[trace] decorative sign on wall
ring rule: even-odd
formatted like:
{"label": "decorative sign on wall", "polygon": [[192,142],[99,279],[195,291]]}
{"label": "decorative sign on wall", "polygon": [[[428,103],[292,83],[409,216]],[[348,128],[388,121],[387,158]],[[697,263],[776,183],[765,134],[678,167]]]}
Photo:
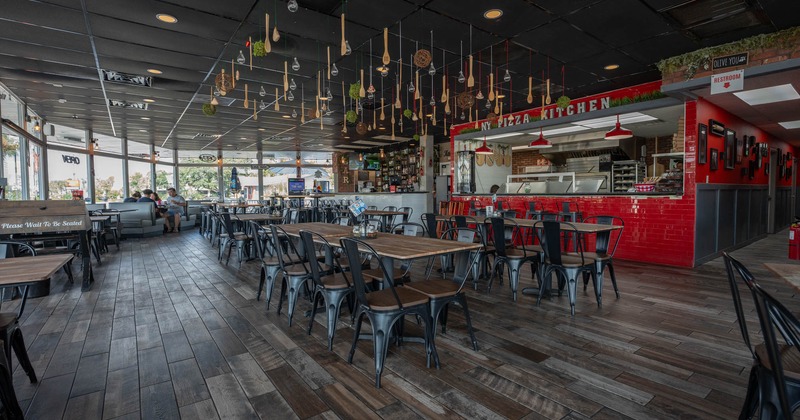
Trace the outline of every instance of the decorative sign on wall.
{"label": "decorative sign on wall", "polygon": [[711,87],[710,92],[712,95],[722,93],[734,92],[743,90],[744,70],[738,70],[730,72],[724,73],[711,76]]}
{"label": "decorative sign on wall", "polygon": [[217,160],[217,157],[211,154],[202,154],[198,157],[201,162],[209,163],[214,162]]}
{"label": "decorative sign on wall", "polygon": [[64,163],[74,164],[79,165],[81,161],[79,157],[70,155],[62,155],[62,160],[63,158]]}
{"label": "decorative sign on wall", "polygon": [[732,55],[714,58],[712,61],[712,70],[714,70],[745,65],[748,63],[748,54],[749,53],[745,52]]}

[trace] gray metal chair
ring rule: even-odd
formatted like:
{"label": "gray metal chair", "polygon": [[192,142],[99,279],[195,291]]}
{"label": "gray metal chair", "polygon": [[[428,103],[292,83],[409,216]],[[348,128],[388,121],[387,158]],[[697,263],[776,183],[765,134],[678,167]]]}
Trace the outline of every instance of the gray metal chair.
{"label": "gray metal chair", "polygon": [[[308,268],[304,263],[292,240],[286,240],[287,249],[285,251],[281,245],[275,247],[278,260],[282,274],[281,291],[277,311],[279,315],[281,311],[283,303],[283,295],[287,295],[288,304],[287,315],[289,326],[292,324],[293,315],[301,287],[309,293],[307,281],[310,276]],[[270,225],[273,238],[287,237],[286,232],[278,225]]]}
{"label": "gray metal chair", "polygon": [[[556,274],[558,278],[566,283],[570,305],[571,316],[575,316],[576,286],[577,276],[584,272],[589,272],[592,277],[596,277],[594,261],[586,258],[583,252],[581,241],[576,241],[577,248],[575,253],[567,254],[562,252],[562,243],[565,239],[565,235],[562,235],[562,230],[569,234],[574,234],[576,238],[579,232],[571,223],[552,221],[539,221],[534,224],[534,229],[539,239],[544,256],[541,262],[543,266],[540,272],[540,290],[537,299],[537,307],[540,303],[543,295],[549,292],[552,273]],[[566,225],[566,229],[562,229],[562,223]],[[559,280],[559,290],[561,284]]]}

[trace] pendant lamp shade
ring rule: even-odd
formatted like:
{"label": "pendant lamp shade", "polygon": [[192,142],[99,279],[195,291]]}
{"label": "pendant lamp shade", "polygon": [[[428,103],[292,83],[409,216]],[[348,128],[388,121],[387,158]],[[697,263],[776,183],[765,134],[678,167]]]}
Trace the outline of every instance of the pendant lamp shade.
{"label": "pendant lamp shade", "polygon": [[543,148],[548,148],[552,147],[552,143],[543,137],[543,133],[541,127],[540,129],[540,135],[537,140],[532,141],[529,145],[530,148],[542,149]]}
{"label": "pendant lamp shade", "polygon": [[625,139],[633,137],[632,131],[621,127],[619,119],[619,115],[617,115],[617,121],[615,126],[616,127],[606,133],[604,138],[607,140],[618,140]]}
{"label": "pendant lamp shade", "polygon": [[479,147],[475,149],[475,153],[478,154],[493,154],[493,153],[492,149],[487,146],[486,142],[486,138],[484,138],[482,146]]}

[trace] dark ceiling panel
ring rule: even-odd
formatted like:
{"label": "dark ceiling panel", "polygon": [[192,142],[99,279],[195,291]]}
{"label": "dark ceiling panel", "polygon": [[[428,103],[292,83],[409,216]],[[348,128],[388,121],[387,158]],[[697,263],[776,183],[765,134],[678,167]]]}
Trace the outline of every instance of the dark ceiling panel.
{"label": "dark ceiling panel", "polygon": [[[454,1],[450,0],[433,0],[426,7],[461,22],[470,24],[481,30],[504,37],[510,38],[543,24],[554,18],[542,9],[534,7],[522,0],[500,0],[489,3],[479,0]],[[483,13],[488,9],[499,9],[503,11],[503,15],[499,19],[491,20],[484,18]],[[457,36],[462,34],[449,34]]]}
{"label": "dark ceiling panel", "polygon": [[571,0],[567,1],[561,0],[537,0],[536,5],[552,14],[565,16],[597,3],[599,3],[603,0]]}
{"label": "dark ceiling panel", "polygon": [[602,41],[607,44],[618,47],[675,30],[666,23],[662,16],[648,8],[638,0],[607,0],[601,3],[594,4],[564,18],[568,22]]}
{"label": "dark ceiling panel", "polygon": [[5,20],[20,22],[32,26],[39,26],[56,29],[62,31],[82,34],[86,34],[86,27],[83,14],[80,8],[73,8],[37,2],[22,0],[4,0],[2,6],[2,19]]}
{"label": "dark ceiling panel", "polygon": [[91,15],[90,19],[92,26],[93,35],[98,38],[102,38],[120,41],[136,45],[158,47],[169,51],[182,52],[195,55],[202,55],[207,54],[214,55],[223,49],[224,43],[216,40],[178,32],[167,29],[156,28],[96,15]]}
{"label": "dark ceiling panel", "polygon": [[795,1],[773,0],[764,0],[760,2],[771,21],[776,27],[776,29],[784,29],[798,25],[796,17],[800,15],[800,2]]}
{"label": "dark ceiling panel", "polygon": [[0,25],[0,38],[18,41],[23,44],[29,45],[30,50],[35,50],[39,46],[46,46],[71,50],[90,52],[90,44],[88,36],[81,34],[67,32],[41,27],[27,25],[23,23],[10,21],[3,21]]}
{"label": "dark ceiling panel", "polygon": [[675,32],[661,35],[636,42],[620,48],[620,50],[642,63],[647,63],[654,64],[663,59],[682,54],[687,51],[691,51],[700,48],[699,44],[688,38],[683,33]]}
{"label": "dark ceiling panel", "polygon": [[514,41],[527,47],[565,63],[569,64],[573,61],[583,57],[593,55],[608,48],[591,36],[575,28],[563,20],[556,20],[531,31],[520,34]]}

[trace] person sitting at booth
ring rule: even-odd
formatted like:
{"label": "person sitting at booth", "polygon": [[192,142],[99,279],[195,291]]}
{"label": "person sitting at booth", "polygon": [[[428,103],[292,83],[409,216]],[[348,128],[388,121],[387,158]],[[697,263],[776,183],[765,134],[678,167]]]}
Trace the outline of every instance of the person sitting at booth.
{"label": "person sitting at booth", "polygon": [[123,202],[137,202],[142,196],[142,195],[139,191],[135,191],[130,197],[124,199]]}
{"label": "person sitting at booth", "polygon": [[179,230],[181,219],[185,214],[186,201],[183,196],[178,195],[175,188],[167,188],[168,196],[164,203],[167,205],[167,211],[165,219],[165,224],[168,229],[168,232],[179,232]]}

